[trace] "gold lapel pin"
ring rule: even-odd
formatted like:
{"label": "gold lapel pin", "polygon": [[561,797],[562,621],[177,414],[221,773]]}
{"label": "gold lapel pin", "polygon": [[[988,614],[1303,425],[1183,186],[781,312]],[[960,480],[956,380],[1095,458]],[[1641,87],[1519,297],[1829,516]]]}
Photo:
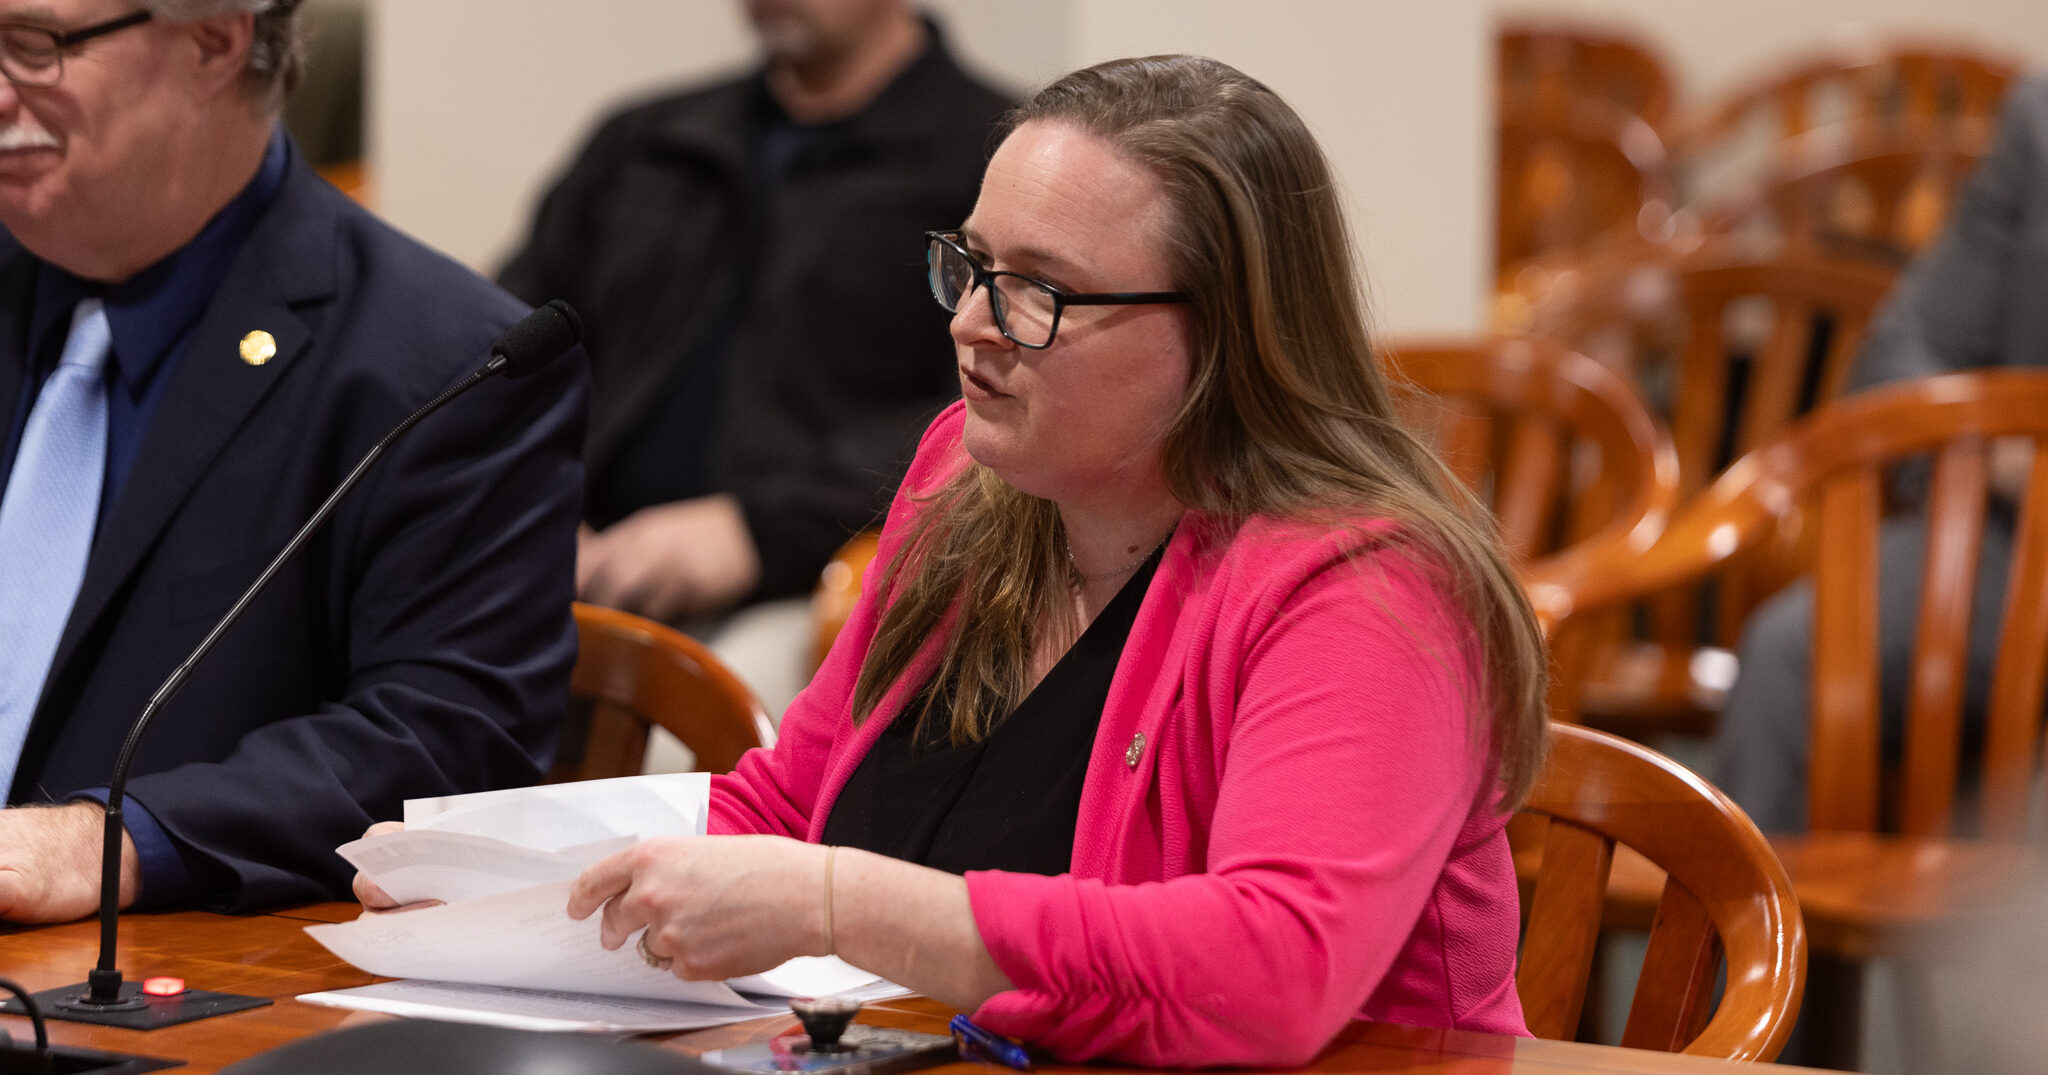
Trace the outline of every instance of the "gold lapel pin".
{"label": "gold lapel pin", "polygon": [[240,341],[239,352],[241,359],[247,364],[253,367],[260,367],[269,362],[278,353],[274,337],[266,331],[256,330],[246,334]]}

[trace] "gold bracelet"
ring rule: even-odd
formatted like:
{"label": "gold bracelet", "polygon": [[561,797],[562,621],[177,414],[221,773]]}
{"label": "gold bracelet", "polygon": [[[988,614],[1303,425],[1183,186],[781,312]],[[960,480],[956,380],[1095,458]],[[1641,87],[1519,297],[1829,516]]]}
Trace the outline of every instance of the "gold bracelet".
{"label": "gold bracelet", "polygon": [[833,867],[837,846],[828,846],[825,853],[823,907],[823,932],[826,950],[825,955],[836,954],[833,923]]}

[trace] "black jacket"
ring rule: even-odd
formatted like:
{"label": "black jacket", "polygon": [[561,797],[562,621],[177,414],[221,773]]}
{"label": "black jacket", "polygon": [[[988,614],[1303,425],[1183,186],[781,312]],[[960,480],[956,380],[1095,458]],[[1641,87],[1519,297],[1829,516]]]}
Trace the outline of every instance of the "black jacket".
{"label": "black jacket", "polygon": [[862,113],[807,141],[764,200],[749,173],[749,136],[767,99],[762,74],[629,107],[606,121],[543,202],[531,236],[500,275],[505,287],[531,302],[564,297],[584,315],[594,380],[592,423],[585,456],[596,489],[648,415],[690,372],[680,368],[725,331],[727,364],[718,389],[708,467],[711,487],[736,494],[760,555],[763,575],[756,599],[804,592],[840,543],[883,512],[924,427],[959,391],[946,314],[932,301],[925,281],[922,230],[956,227],[970,213],[992,143],[993,124],[1010,103],[956,67],[934,31],[933,44]]}

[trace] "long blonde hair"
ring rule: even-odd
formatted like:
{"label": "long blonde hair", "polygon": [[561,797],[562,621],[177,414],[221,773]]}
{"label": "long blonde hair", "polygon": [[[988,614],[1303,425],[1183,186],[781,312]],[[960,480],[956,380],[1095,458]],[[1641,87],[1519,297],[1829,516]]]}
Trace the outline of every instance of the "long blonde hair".
{"label": "long blonde hair", "polygon": [[[1299,116],[1267,87],[1222,63],[1187,55],[1104,62],[1055,80],[1012,114],[1007,130],[1035,122],[1068,124],[1115,146],[1160,179],[1170,210],[1166,237],[1177,288],[1189,293],[1194,349],[1190,388],[1160,447],[1167,487],[1182,503],[1225,527],[1255,516],[1391,519],[1394,539],[1450,590],[1483,649],[1484,697],[1502,807],[1518,804],[1533,780],[1544,747],[1545,658],[1535,620],[1483,511],[1431,453],[1396,422],[1386,380],[1373,356],[1350,240],[1327,162]],[[976,464],[928,497],[878,581],[891,598],[860,674],[854,704],[856,720],[869,716],[935,630],[947,633],[932,685],[951,691],[953,742],[978,740],[1019,703],[1027,689],[1034,626],[1055,621],[1070,584],[1059,515],[1053,503],[1021,493]]]}

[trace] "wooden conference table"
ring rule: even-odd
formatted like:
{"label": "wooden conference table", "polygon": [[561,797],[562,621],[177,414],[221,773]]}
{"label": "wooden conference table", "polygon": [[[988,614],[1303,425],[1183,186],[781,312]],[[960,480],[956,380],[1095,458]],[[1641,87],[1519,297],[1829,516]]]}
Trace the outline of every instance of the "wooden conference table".
{"label": "wooden conference table", "polygon": [[[272,1006],[144,1033],[53,1021],[48,1024],[53,1043],[187,1061],[181,1072],[208,1072],[300,1037],[386,1017],[298,1003],[297,994],[367,984],[375,979],[335,958],[302,932],[308,922],[346,921],[358,912],[355,904],[324,904],[266,915],[239,917],[195,912],[123,916],[120,963],[127,974],[183,976],[196,988],[273,997]],[[1530,1040],[1474,1032],[1423,1030],[1386,1024],[1354,1023],[1306,1071],[1330,1073],[1411,1073],[1415,1075],[1729,1075],[1725,1062],[1602,1046]],[[42,928],[0,925],[0,974],[34,991],[80,981],[97,956],[97,926],[83,922]],[[872,1004],[859,1017],[863,1022],[944,1034],[949,1009],[920,997]],[[779,1018],[672,1036],[664,1046],[691,1053],[769,1038],[796,1025],[793,1018]],[[931,1069],[936,1075],[983,1075],[1004,1069],[959,1063]],[[0,1015],[0,1025],[20,1041],[32,1037],[26,1018]],[[1112,1072],[1115,1068],[1040,1065],[1037,1071]],[[1772,1067],[1762,1071],[1791,1073],[1802,1069]]]}

